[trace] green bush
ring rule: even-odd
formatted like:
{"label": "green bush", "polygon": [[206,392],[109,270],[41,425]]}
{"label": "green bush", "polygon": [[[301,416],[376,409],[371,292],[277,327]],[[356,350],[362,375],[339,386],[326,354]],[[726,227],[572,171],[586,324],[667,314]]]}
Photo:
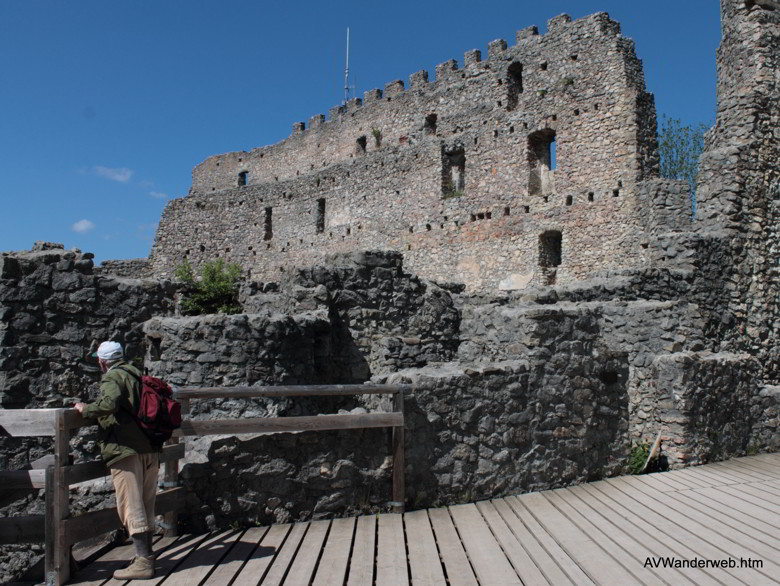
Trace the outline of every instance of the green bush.
{"label": "green bush", "polygon": [[196,315],[216,313],[232,314],[239,313],[242,309],[238,301],[238,289],[242,271],[241,267],[236,264],[226,264],[221,258],[214,261],[207,261],[201,265],[198,279],[192,266],[186,261],[175,269],[175,277],[185,284],[186,288],[181,304],[181,310],[184,315]]}
{"label": "green bush", "polygon": [[632,445],[632,448],[628,458],[627,467],[627,473],[634,475],[642,473],[644,465],[649,455],[650,447],[645,441],[641,443]]}
{"label": "green bush", "polygon": [[374,138],[375,142],[377,148],[381,146],[382,137],[382,133],[380,129],[376,127],[372,127],[371,131]]}

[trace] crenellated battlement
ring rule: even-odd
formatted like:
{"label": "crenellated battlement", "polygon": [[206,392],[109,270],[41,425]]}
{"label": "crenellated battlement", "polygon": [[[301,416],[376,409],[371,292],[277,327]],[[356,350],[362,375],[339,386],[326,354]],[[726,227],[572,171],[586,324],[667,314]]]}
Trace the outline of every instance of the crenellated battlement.
{"label": "crenellated battlement", "polygon": [[[641,65],[636,58],[632,41],[619,37],[620,25],[602,12],[573,21],[566,13],[548,20],[548,33],[540,35],[537,27],[531,26],[517,32],[514,46],[510,48],[505,40],[497,39],[488,44],[486,61],[482,61],[482,51],[474,49],[464,53],[462,69],[455,58],[435,66],[435,79],[431,80],[426,69],[409,75],[408,89],[402,80],[393,80],[384,85],[384,89],[377,88],[366,91],[362,100],[356,98],[344,105],[338,105],[329,109],[327,115],[319,114],[311,117],[307,124],[299,122],[294,123],[290,139],[296,140],[318,131],[331,122],[339,124],[344,114],[350,115],[367,108],[383,108],[388,101],[403,99],[406,92],[414,90],[418,98],[422,94],[440,94],[447,89],[458,90],[463,79],[478,70],[483,71],[506,60],[523,62],[534,59],[533,53],[545,52],[555,53],[559,43],[570,44],[587,35],[598,35],[603,40],[614,41],[619,56],[623,57],[627,76],[639,76],[636,82],[638,92],[644,90]],[[232,177],[225,178],[223,173],[215,173],[215,158],[228,156],[219,155],[208,159],[196,167],[193,173],[193,187],[194,191],[224,188],[230,185]],[[253,174],[257,180],[271,180],[271,175],[263,177],[258,168]],[[364,118],[382,117],[383,111],[374,116],[370,112],[361,114]],[[211,178],[204,181],[200,171],[207,171]],[[573,75],[579,70],[589,68],[585,65],[578,68],[570,68]],[[544,87],[540,91],[548,92],[550,88]],[[236,157],[230,157],[231,161],[238,162]],[[285,141],[272,146],[284,145]],[[226,169],[220,160],[222,170]]]}

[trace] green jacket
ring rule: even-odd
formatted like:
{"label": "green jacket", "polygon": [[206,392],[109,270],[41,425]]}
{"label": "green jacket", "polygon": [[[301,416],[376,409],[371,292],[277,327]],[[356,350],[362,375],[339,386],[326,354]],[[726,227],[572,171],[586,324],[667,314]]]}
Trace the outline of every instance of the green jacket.
{"label": "green jacket", "polygon": [[158,452],[138,425],[134,418],[140,398],[140,382],[128,370],[140,377],[141,373],[128,362],[120,361],[110,368],[102,377],[99,396],[95,402],[87,404],[83,412],[84,418],[97,419],[102,458],[108,467],[129,455]]}

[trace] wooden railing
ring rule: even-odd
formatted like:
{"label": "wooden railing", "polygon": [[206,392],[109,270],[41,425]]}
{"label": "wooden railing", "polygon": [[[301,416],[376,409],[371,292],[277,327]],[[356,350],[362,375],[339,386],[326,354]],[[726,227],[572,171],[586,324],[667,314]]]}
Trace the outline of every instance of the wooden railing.
{"label": "wooden railing", "polygon": [[226,435],[264,433],[275,433],[374,428],[392,428],[392,500],[390,504],[395,512],[403,512],[405,500],[404,467],[404,394],[412,389],[412,385],[310,385],[288,386],[205,388],[177,388],[173,395],[183,403],[183,410],[187,410],[191,399],[231,398],[236,399],[328,396],[393,395],[393,410],[389,412],[354,414],[338,414],[292,417],[269,417],[209,420],[185,420],[175,436],[198,436],[220,434]]}
{"label": "wooden railing", "polygon": [[[0,471],[0,491],[22,492],[45,488],[46,514],[0,518],[0,543],[45,542],[45,582],[50,585],[62,585],[69,579],[71,568],[71,549],[74,544],[121,527],[116,508],[108,508],[70,517],[69,492],[71,485],[107,476],[111,473],[102,461],[71,464],[69,443],[73,430],[95,423],[84,419],[75,409],[50,409],[0,410],[0,435],[15,437],[52,437],[54,441],[54,458],[43,458],[44,469]],[[156,513],[170,516],[183,505],[183,488],[175,487],[157,493]],[[184,457],[184,444],[165,446],[160,456],[165,478],[177,478],[178,460]]]}
{"label": "wooden railing", "polygon": [[[72,431],[95,422],[83,418],[75,409],[0,409],[0,436],[21,437],[53,437],[54,454],[36,462],[32,470],[0,471],[0,495],[22,496],[27,492],[43,488],[46,496],[46,515],[30,515],[0,518],[0,544],[45,542],[45,583],[60,586],[70,578],[72,545],[121,527],[116,508],[103,509],[72,517],[70,513],[69,490],[72,485],[110,475],[108,468],[100,461],[71,464],[69,443]],[[162,491],[157,494],[156,514],[165,516],[166,534],[175,534],[177,514],[184,504],[184,489],[178,486],[179,459],[185,456],[185,446],[181,439],[186,436],[253,434],[372,428],[392,428],[392,452],[393,466],[391,507],[397,512],[403,512],[405,496],[404,475],[404,432],[403,395],[412,387],[405,385],[324,385],[318,386],[239,387],[225,388],[180,388],[175,391],[176,398],[181,401],[186,414],[191,399],[276,397],[351,396],[367,394],[393,394],[393,408],[391,412],[355,414],[338,414],[295,417],[267,417],[239,419],[197,420],[185,419],[169,444],[164,447],[159,460],[163,464]]]}

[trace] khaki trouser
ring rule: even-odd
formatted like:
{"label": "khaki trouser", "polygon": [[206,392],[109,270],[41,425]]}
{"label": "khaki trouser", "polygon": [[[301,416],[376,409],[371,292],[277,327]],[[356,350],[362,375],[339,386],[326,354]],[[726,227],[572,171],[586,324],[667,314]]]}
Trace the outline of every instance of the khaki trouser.
{"label": "khaki trouser", "polygon": [[121,521],[131,535],[154,530],[155,524],[155,502],[159,465],[158,453],[149,454],[137,454],[123,458],[111,466],[111,474],[116,493],[117,509]]}

